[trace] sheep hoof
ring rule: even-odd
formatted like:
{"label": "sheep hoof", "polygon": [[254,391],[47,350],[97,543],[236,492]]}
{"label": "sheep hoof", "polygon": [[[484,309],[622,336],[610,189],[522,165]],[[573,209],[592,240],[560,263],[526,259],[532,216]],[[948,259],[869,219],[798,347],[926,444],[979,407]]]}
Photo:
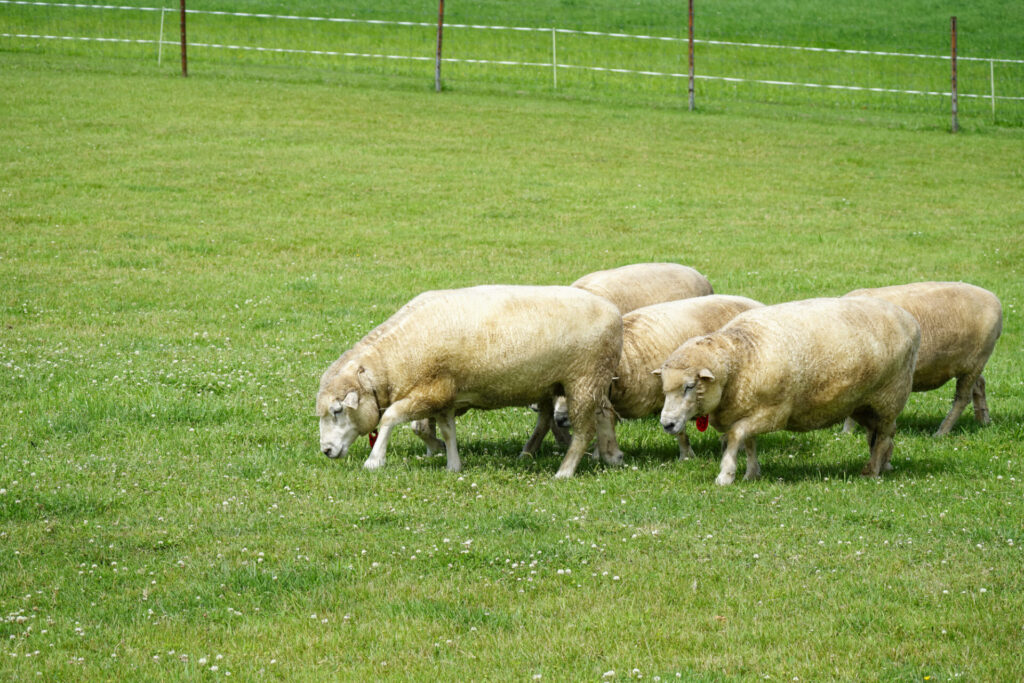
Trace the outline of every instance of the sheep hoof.
{"label": "sheep hoof", "polygon": [[720,473],[716,478],[715,483],[720,486],[725,486],[730,485],[734,482],[735,474]]}
{"label": "sheep hoof", "polygon": [[874,471],[870,463],[865,465],[861,472],[861,475],[867,477],[875,477],[879,474]]}
{"label": "sheep hoof", "polygon": [[623,465],[624,456],[623,452],[620,451],[604,458],[604,463],[609,466],[616,467]]}
{"label": "sheep hoof", "polygon": [[383,467],[385,463],[384,459],[378,460],[374,460],[372,457],[364,462],[364,468],[371,471],[379,469]]}

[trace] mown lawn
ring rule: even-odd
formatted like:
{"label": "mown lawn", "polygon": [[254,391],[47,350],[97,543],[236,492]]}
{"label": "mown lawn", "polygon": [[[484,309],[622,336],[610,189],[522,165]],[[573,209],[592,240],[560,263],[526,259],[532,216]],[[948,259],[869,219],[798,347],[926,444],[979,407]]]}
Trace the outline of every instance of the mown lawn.
{"label": "mown lawn", "polygon": [[[181,77],[125,64],[7,51],[0,53],[0,231],[0,677],[16,680],[194,679],[371,680],[737,680],[1017,680],[1023,676],[1024,583],[1022,579],[1024,388],[1021,323],[1024,204],[1024,136],[1018,128],[986,128],[951,137],[944,129],[739,113],[471,92],[298,78],[272,68]],[[761,438],[762,480],[715,488],[717,434],[694,437],[697,460],[677,463],[674,444],[653,419],[622,425],[626,467],[611,471],[586,460],[569,483],[550,480],[562,455],[550,441],[533,462],[516,458],[534,419],[527,409],[468,414],[458,421],[464,472],[452,476],[405,428],[396,434],[386,469],[364,473],[365,440],[342,462],[320,455],[312,404],[321,372],[343,351],[420,290],[495,282],[564,284],[595,269],[648,260],[677,260],[702,270],[719,290],[772,303],[922,279],[967,280],[1000,295],[1006,327],[986,374],[994,425],[981,429],[968,413],[949,439],[929,437],[949,407],[951,388],[913,396],[900,423],[892,473],[873,481],[857,476],[868,455],[863,437],[833,430]]]}

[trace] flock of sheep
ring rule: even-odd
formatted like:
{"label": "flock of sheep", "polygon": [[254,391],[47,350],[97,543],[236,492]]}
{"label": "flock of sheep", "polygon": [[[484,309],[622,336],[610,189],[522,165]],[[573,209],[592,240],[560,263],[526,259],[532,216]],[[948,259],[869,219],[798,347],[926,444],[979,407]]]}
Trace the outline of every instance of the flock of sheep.
{"label": "flock of sheep", "polygon": [[693,455],[684,427],[692,420],[701,432],[710,424],[725,436],[718,485],[734,482],[740,446],[746,451],[746,480],[759,476],[755,436],[777,430],[808,431],[847,421],[847,431],[856,423],[866,428],[871,460],[862,473],[874,476],[890,468],[895,422],[912,391],[928,391],[956,378],[954,403],[935,435],[947,434],[972,399],[976,420],[989,423],[982,372],[1002,329],[1002,310],[996,295],[967,283],[931,282],[853,291],[843,297],[813,299],[766,306],[745,297],[715,295],[707,279],[691,267],[669,263],[644,263],[589,274],[567,287],[495,285],[426,292],[414,298],[340,357],[324,373],[317,398],[321,451],[331,458],[343,457],[358,436],[369,435],[372,450],[364,466],[372,470],[384,466],[389,437],[397,425],[410,422],[431,453],[444,449],[449,471],[461,470],[455,435],[455,417],[468,410],[533,405],[538,421],[522,452],[533,455],[549,430],[568,449],[555,478],[571,477],[590,443],[596,440],[596,455],[612,466],[624,459],[615,436],[615,421],[660,413],[662,428],[678,438],[680,459]]}

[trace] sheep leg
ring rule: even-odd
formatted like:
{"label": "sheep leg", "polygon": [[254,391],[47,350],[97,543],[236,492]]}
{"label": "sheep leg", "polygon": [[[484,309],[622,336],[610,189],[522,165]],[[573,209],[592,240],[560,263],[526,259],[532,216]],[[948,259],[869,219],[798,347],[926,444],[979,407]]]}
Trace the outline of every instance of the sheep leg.
{"label": "sheep leg", "polygon": [[461,469],[461,463],[458,453],[455,430],[455,419],[453,410],[449,410],[444,413],[439,425],[444,444],[447,457],[447,470],[453,472],[459,472]]}
{"label": "sheep leg", "polygon": [[737,469],[737,457],[739,448],[748,438],[747,430],[740,424],[735,424],[726,435],[726,445],[722,457],[719,473],[714,483],[721,486],[731,485],[734,481]]}
{"label": "sheep leg", "polygon": [[568,416],[567,402],[564,394],[553,398],[553,408],[552,431],[559,444],[566,448],[571,441],[570,424]]}
{"label": "sheep leg", "polygon": [[384,412],[378,424],[378,436],[369,456],[364,463],[364,469],[375,470],[384,466],[386,459],[386,452],[391,433],[396,426],[409,422],[421,416],[435,414],[440,406],[435,407],[427,403],[420,397],[409,397],[392,404]]}
{"label": "sheep leg", "polygon": [[677,436],[677,439],[679,447],[679,453],[678,460],[687,460],[695,456],[694,452],[690,443],[688,437],[685,427]]}
{"label": "sheep leg", "polygon": [[563,447],[567,447],[571,441],[571,434],[569,430],[561,426],[552,419],[551,431],[557,443]]}
{"label": "sheep leg", "polygon": [[535,455],[547,433],[552,430],[553,424],[553,401],[549,396],[536,404],[537,415],[537,419],[535,427],[531,435],[526,443],[523,447],[520,457],[526,457]]}
{"label": "sheep leg", "polygon": [[760,469],[758,460],[756,454],[756,441],[754,437],[748,437],[744,442],[744,447],[747,455],[746,468],[744,479],[748,481],[754,480],[760,477]]}
{"label": "sheep leg", "polygon": [[959,419],[963,411],[971,400],[976,379],[972,377],[958,377],[952,407],[934,435],[935,437],[947,435]]}
{"label": "sheep leg", "polygon": [[845,421],[842,429],[842,433],[847,434],[851,433],[854,431],[856,423],[852,417],[848,417]]}
{"label": "sheep leg", "polygon": [[973,397],[973,405],[974,415],[977,422],[982,425],[987,425],[991,424],[991,420],[988,409],[986,397],[986,384],[983,376],[979,376],[973,387],[972,395]]}
{"label": "sheep leg", "polygon": [[446,448],[445,443],[440,440],[436,437],[436,419],[432,417],[430,418],[413,421],[411,424],[412,429],[417,436],[425,443],[428,457],[437,454]]}
{"label": "sheep leg", "polygon": [[868,442],[870,450],[870,461],[862,471],[862,475],[874,477],[879,475],[883,471],[892,469],[890,461],[894,446],[892,436],[895,430],[894,423],[885,426],[878,424],[868,430]]}
{"label": "sheep leg", "polygon": [[596,449],[601,460],[606,464],[612,466],[618,466],[622,464],[624,455],[617,442],[615,430],[616,416],[611,406],[606,401],[598,409],[595,416],[596,421],[597,437]]}
{"label": "sheep leg", "polygon": [[570,413],[570,418],[574,427],[572,438],[568,449],[558,470],[555,475],[555,479],[564,479],[572,477],[589,444],[594,437],[596,432],[597,418],[595,402],[591,400],[580,401],[576,398],[584,392],[575,392],[567,394]]}
{"label": "sheep leg", "polygon": [[386,455],[387,445],[394,425],[390,424],[387,425],[381,424],[378,429],[378,435],[375,443],[368,458],[364,463],[364,468],[368,470],[375,470],[383,467],[386,461]]}

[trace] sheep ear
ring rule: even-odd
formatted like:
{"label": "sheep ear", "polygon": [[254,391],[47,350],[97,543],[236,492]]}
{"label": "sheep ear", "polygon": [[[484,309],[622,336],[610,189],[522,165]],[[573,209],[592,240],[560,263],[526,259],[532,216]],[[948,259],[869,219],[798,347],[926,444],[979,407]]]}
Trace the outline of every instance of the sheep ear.
{"label": "sheep ear", "polygon": [[662,368],[656,368],[650,373],[652,374],[660,377],[662,374]]}
{"label": "sheep ear", "polygon": [[708,369],[706,368],[699,371],[698,376],[701,379],[708,381],[713,381],[715,378],[714,374]]}
{"label": "sheep ear", "polygon": [[355,391],[350,391],[341,402],[341,405],[346,408],[355,409],[358,407],[359,399],[359,394]]}

